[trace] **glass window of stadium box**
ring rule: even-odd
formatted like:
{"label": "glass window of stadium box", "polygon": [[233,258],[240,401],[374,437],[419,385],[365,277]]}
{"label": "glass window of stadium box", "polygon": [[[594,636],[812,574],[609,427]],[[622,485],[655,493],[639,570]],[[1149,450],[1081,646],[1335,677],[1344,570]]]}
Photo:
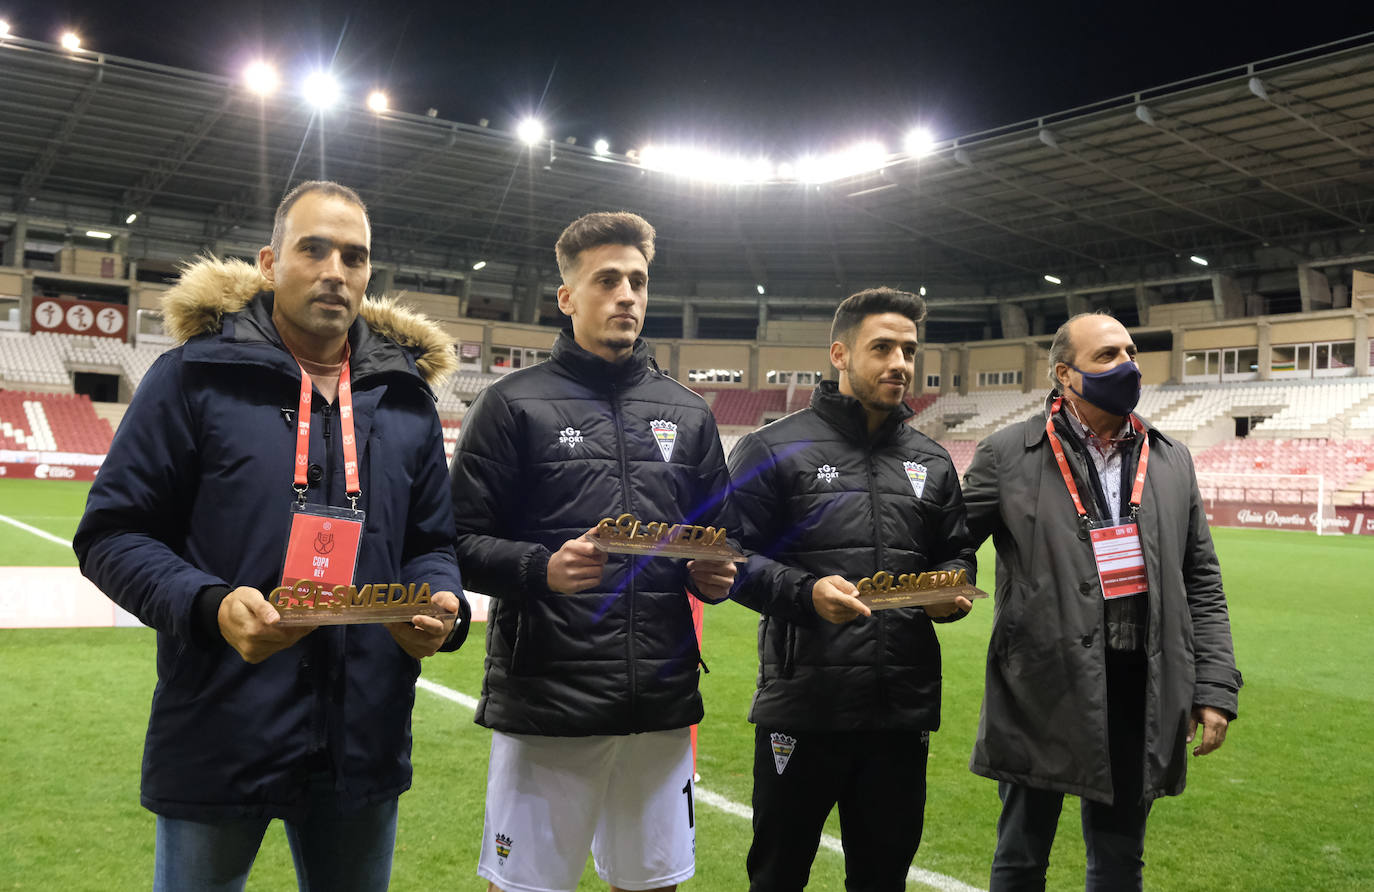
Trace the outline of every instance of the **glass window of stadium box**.
{"label": "glass window of stadium box", "polygon": [[1314,375],[1318,377],[1334,377],[1353,376],[1355,372],[1355,341],[1314,343],[1315,358],[1314,363]]}
{"label": "glass window of stadium box", "polygon": [[1312,371],[1312,344],[1307,344],[1273,345],[1271,355],[1271,377],[1276,378],[1311,377]]}
{"label": "glass window of stadium box", "polygon": [[457,349],[460,368],[471,371],[482,371],[482,342],[463,341],[457,345]]}
{"label": "glass window of stadium box", "polygon": [[981,388],[1020,385],[1023,379],[1023,371],[1002,371],[978,372],[977,387]]}
{"label": "glass window of stadium box", "polygon": [[801,386],[813,386],[819,383],[825,377],[821,371],[786,371],[770,370],[765,377],[768,384],[795,384]]}
{"label": "glass window of stadium box", "polygon": [[1246,348],[1227,348],[1222,351],[1221,379],[1227,381],[1237,381],[1254,380],[1259,379],[1258,350],[1255,346]]}
{"label": "glass window of stadium box", "polygon": [[173,339],[165,333],[162,311],[158,310],[140,308],[135,311],[135,342],[139,344],[158,345],[169,345],[173,344]]}
{"label": "glass window of stadium box", "polygon": [[743,369],[690,369],[688,373],[688,381],[694,383],[743,383]]}
{"label": "glass window of stadium box", "polygon": [[16,296],[0,295],[0,330],[10,330],[17,331],[21,330],[20,307],[20,298]]}
{"label": "glass window of stadium box", "polygon": [[1188,382],[1216,381],[1220,375],[1221,365],[1221,350],[1207,350],[1187,351],[1184,356],[1183,381]]}
{"label": "glass window of stadium box", "polygon": [[529,348],[502,346],[492,346],[492,364],[491,371],[499,373],[505,373],[516,369],[528,367],[548,359],[550,355],[549,351]]}
{"label": "glass window of stadium box", "polygon": [[925,376],[925,386],[928,388],[938,388],[940,385],[940,374],[929,374]]}

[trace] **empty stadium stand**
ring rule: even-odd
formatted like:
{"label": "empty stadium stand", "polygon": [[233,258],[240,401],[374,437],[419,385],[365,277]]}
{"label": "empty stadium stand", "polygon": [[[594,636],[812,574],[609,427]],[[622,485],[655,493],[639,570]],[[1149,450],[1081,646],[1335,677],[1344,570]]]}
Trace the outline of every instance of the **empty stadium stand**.
{"label": "empty stadium stand", "polygon": [[719,425],[757,427],[762,423],[766,413],[776,416],[788,413],[787,392],[782,389],[750,390],[721,388],[714,391],[711,396],[707,396],[707,391],[699,391],[706,397]]}
{"label": "empty stadium stand", "polygon": [[103,456],[108,450],[113,432],[108,422],[98,417],[89,398],[82,395],[55,394],[0,390],[0,449],[26,452],[61,453]]}
{"label": "empty stadium stand", "polygon": [[0,332],[0,379],[11,384],[50,387],[71,387],[70,366],[108,368],[124,376],[130,391],[135,389],[150,366],[167,348],[167,344],[142,344],[135,347],[117,339],[43,332],[32,334]]}
{"label": "empty stadium stand", "polygon": [[1277,381],[1220,385],[1197,385],[1160,388],[1181,398],[1167,410],[1150,418],[1160,429],[1172,433],[1186,435],[1239,415],[1262,418],[1251,430],[1255,436],[1322,436],[1342,433],[1352,419],[1344,416],[1374,395],[1374,378],[1297,382]]}

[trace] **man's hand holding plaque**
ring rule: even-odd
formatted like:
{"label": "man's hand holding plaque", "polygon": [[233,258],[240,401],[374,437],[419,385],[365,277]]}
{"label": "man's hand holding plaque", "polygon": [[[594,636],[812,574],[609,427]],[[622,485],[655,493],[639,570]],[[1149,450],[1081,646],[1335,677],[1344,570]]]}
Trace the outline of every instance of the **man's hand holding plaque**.
{"label": "man's hand holding plaque", "polygon": [[388,623],[387,628],[395,641],[409,655],[419,660],[435,654],[450,634],[457,619],[460,608],[458,599],[454,593],[447,591],[434,593],[431,600],[434,606],[447,612],[439,615],[418,614],[405,621]]}
{"label": "man's hand holding plaque", "polygon": [[715,562],[744,562],[747,558],[727,543],[727,529],[682,523],[657,522],[643,522],[627,512],[615,518],[608,517],[601,520],[589,535],[590,541],[603,552],[633,554],[651,557],[684,558]]}
{"label": "man's hand holding plaque", "polygon": [[258,589],[247,586],[241,586],[234,589],[221,601],[217,615],[220,630],[226,642],[237,651],[244,660],[251,664],[259,663],[272,655],[293,645],[314,629],[314,625],[285,626],[280,623],[280,613],[263,596]]}
{"label": "man's hand holding plaque", "polygon": [[688,560],[687,567],[690,579],[700,597],[710,602],[719,602],[728,598],[737,574],[737,566],[731,561]]}
{"label": "man's hand holding plaque", "polygon": [[599,583],[602,577],[607,559],[607,552],[597,547],[591,537],[597,532],[595,527],[578,537],[567,541],[550,557],[546,571],[548,587],[553,591],[562,594],[574,594],[588,589]]}
{"label": "man's hand holding plaque", "polygon": [[812,601],[818,615],[829,622],[837,624],[842,624],[853,620],[860,616],[871,616],[871,608],[858,598],[858,590],[855,585],[837,574],[818,579],[812,590]]}

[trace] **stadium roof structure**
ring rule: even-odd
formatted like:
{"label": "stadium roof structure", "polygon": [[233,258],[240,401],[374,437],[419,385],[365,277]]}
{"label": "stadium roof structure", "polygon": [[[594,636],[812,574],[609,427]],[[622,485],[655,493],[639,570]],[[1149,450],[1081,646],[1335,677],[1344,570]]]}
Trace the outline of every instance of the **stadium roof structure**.
{"label": "stadium roof structure", "polygon": [[203,250],[252,252],[265,238],[275,204],[291,182],[323,175],[357,187],[371,206],[376,260],[428,281],[476,279],[481,293],[548,292],[558,282],[551,247],[566,222],[591,210],[630,209],[650,218],[661,234],[653,292],[711,311],[752,315],[763,302],[774,312],[828,313],[840,297],[877,283],[929,290],[933,316],[959,333],[997,333],[1000,303],[1017,302],[1038,319],[1063,317],[1069,293],[1135,314],[1135,287],[1203,286],[1219,271],[1262,291],[1264,278],[1284,269],[1292,284],[1298,264],[1333,265],[1374,257],[1374,34],[1367,35],[939,143],[929,155],[891,155],[881,168],[822,183],[783,181],[721,186],[639,166],[634,159],[547,139],[530,147],[513,135],[433,117],[349,105],[319,112],[297,96],[259,97],[234,80],[15,38],[0,39],[0,232],[21,216],[78,231],[93,225],[116,232],[132,257],[171,258]]}

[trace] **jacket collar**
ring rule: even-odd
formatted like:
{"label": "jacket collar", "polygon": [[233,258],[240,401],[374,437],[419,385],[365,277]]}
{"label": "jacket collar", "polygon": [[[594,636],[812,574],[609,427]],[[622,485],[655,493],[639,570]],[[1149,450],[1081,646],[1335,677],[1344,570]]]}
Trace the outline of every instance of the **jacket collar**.
{"label": "jacket collar", "polygon": [[[1049,416],[1050,409],[1056,396],[1055,392],[1051,391],[1044,399],[1041,411],[1027,420],[1024,424],[1024,446],[1029,449],[1038,445],[1044,440],[1046,433],[1045,421]],[[1146,436],[1158,441],[1169,442],[1169,438],[1152,425],[1147,419],[1137,414],[1135,416],[1145,427]]]}
{"label": "jacket collar", "polygon": [[[258,352],[265,346],[285,351],[271,321],[271,286],[254,266],[239,260],[205,257],[184,265],[179,283],[162,296],[165,330],[180,343],[202,335],[224,335],[229,328],[229,338],[217,341],[242,344],[251,356],[260,360],[269,355]],[[449,336],[433,321],[398,304],[394,298],[364,298],[359,315],[349,332],[354,374],[392,369],[398,361],[420,376],[430,387],[438,389],[459,364]]]}
{"label": "jacket collar", "polygon": [[570,328],[566,328],[561,331],[552,348],[551,358],[576,379],[589,386],[599,390],[611,387],[624,388],[639,382],[648,373],[652,361],[648,342],[641,338],[636,339],[630,355],[619,363],[612,363],[586,350],[577,344]]}
{"label": "jacket collar", "polygon": [[856,398],[839,392],[837,381],[825,380],[818,384],[812,394],[811,407],[822,419],[850,439],[863,444],[871,442],[875,444],[885,443],[892,438],[902,423],[914,414],[904,401],[895,408],[873,436],[869,436],[867,414],[862,404]]}

